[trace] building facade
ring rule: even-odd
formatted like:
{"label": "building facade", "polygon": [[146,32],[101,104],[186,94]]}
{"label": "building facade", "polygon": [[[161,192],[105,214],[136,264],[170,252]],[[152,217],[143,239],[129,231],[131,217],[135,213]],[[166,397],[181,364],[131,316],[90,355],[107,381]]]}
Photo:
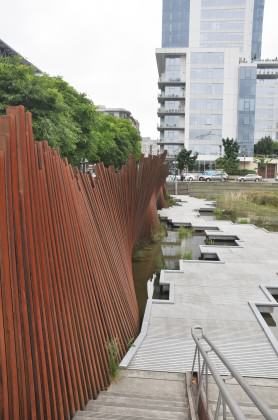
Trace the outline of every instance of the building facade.
{"label": "building facade", "polygon": [[162,48],[156,50],[157,63],[159,75],[158,115],[160,119],[159,126],[161,150],[167,150],[169,157],[174,157],[184,147],[205,156],[210,156],[213,161],[221,154],[222,138],[228,137],[237,139],[241,147],[242,154],[252,157],[254,140],[258,131],[255,122],[260,109],[256,99],[258,92],[262,92],[260,77],[262,33],[264,6],[264,0],[163,0]]}
{"label": "building facade", "polygon": [[130,121],[135,128],[139,131],[140,131],[140,126],[138,121],[133,117],[131,112],[123,108],[107,108],[104,106],[98,106],[98,111],[104,113],[108,115],[111,115],[117,118],[126,119]]}
{"label": "building facade", "polygon": [[160,149],[157,140],[154,140],[149,137],[142,137],[141,146],[141,151],[142,153],[145,157],[150,156],[154,156],[159,154]]}

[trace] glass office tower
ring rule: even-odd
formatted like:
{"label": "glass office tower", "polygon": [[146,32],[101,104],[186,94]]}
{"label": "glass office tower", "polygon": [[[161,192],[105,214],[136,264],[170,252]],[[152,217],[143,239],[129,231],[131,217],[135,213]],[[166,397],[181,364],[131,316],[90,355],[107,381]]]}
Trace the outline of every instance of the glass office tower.
{"label": "glass office tower", "polygon": [[257,61],[261,56],[262,32],[264,8],[264,0],[163,0],[162,48],[156,50],[159,78],[159,93],[158,98],[160,106],[158,112],[161,150],[168,150],[169,157],[176,155],[183,146],[202,155],[217,159],[221,151],[222,138],[228,137],[237,139],[244,154],[251,156],[253,152],[253,146],[256,129],[255,125],[256,113],[260,111],[256,104],[258,76],[257,71]]}
{"label": "glass office tower", "polygon": [[189,47],[189,22],[190,4],[190,0],[169,0],[167,1],[163,1],[163,9],[162,32],[162,47],[164,48]]}

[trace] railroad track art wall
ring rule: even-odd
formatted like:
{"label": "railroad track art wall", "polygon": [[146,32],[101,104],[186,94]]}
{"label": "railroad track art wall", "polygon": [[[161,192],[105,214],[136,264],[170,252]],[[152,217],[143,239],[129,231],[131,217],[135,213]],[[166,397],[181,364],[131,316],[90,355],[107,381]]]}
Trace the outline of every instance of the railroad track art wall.
{"label": "railroad track art wall", "polygon": [[90,399],[109,385],[109,372],[107,346],[112,339],[117,339],[120,357],[126,352],[128,342],[138,333],[139,317],[132,275],[132,251],[139,240],[150,236],[152,229],[158,223],[157,203],[163,204],[163,188],[167,172],[163,156],[144,158],[137,164],[132,158],[117,174],[113,169],[98,165],[96,179],[73,168],[44,142],[33,142],[31,114],[25,112],[23,107],[12,107],[7,110],[7,116],[0,117],[0,418],[4,420],[55,419],[68,419]]}

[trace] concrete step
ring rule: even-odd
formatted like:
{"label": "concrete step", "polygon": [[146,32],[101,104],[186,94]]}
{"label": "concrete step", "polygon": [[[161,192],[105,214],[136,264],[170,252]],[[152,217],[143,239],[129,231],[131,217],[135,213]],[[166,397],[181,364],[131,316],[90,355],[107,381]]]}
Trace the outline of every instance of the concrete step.
{"label": "concrete step", "polygon": [[[90,420],[94,419],[101,420],[153,420],[153,417],[137,415],[127,415],[119,414],[121,415],[116,414],[104,413],[94,413],[93,418],[90,413],[88,413],[85,411],[82,412],[78,412],[74,418],[74,420]],[[187,420],[187,417],[184,418]],[[168,419],[164,419],[162,420],[166,420]]]}
{"label": "concrete step", "polygon": [[155,400],[146,400],[127,397],[111,397],[107,396],[88,403],[85,410],[89,411],[92,408],[101,406],[124,407],[137,408],[141,408],[142,406],[146,409],[151,410],[155,410],[160,409],[158,410],[164,411],[179,412],[184,410],[187,408],[185,404],[181,405],[181,403],[177,403],[168,401],[168,403],[163,402]]}
{"label": "concrete step", "polygon": [[189,419],[189,410],[186,389],[186,379],[184,374],[130,370],[121,369],[117,378],[111,385],[107,391],[102,391],[96,400],[91,400],[87,405],[84,411],[76,413],[74,420],[87,420],[91,419],[120,420],[142,419],[147,420],[153,419],[168,420],[185,420]]}
{"label": "concrete step", "polygon": [[189,417],[187,410],[177,411],[166,411],[156,409],[125,407],[114,406],[92,405],[89,411],[78,412],[74,418],[76,420],[84,419],[84,417],[89,419],[93,419],[101,417],[100,415],[107,419],[109,418],[108,416],[113,419],[115,415],[120,416],[129,416],[132,418],[141,417],[145,418],[169,420],[187,420]]}
{"label": "concrete step", "polygon": [[185,374],[170,374],[162,372],[143,372],[135,370],[126,372],[128,371],[121,370],[119,377],[109,388],[109,392],[114,392],[127,394],[146,395],[159,399],[185,399],[186,392],[185,379]]}
{"label": "concrete step", "polygon": [[146,398],[142,396],[130,395],[116,395],[107,391],[106,393],[101,393],[96,401],[89,402],[86,408],[88,410],[91,405],[94,404],[112,405],[131,406],[135,407],[136,406],[140,407],[144,404],[144,407],[152,407],[156,408],[158,407],[162,409],[168,408],[170,409],[173,407],[177,409],[184,409],[188,406],[185,401],[179,401],[169,400],[165,399],[165,400],[154,398]]}
{"label": "concrete step", "polygon": [[177,403],[185,404],[185,397],[177,397],[173,398],[171,397],[170,399],[164,398],[154,397],[148,394],[131,393],[127,392],[113,392],[109,390],[110,391],[101,391],[98,397],[98,398],[102,398],[102,396],[107,396],[105,395],[113,396],[118,397],[116,396],[125,397],[129,397],[138,399],[143,400],[147,400],[156,401],[159,403],[160,401],[165,402],[169,401]]}

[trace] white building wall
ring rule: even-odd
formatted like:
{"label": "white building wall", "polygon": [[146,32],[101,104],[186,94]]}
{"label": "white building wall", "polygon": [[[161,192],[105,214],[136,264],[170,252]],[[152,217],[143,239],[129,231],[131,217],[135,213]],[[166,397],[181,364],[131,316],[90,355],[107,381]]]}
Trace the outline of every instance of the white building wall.
{"label": "white building wall", "polygon": [[222,138],[226,138],[228,137],[236,139],[237,135],[238,98],[239,80],[239,53],[238,49],[225,49],[224,76],[224,84],[223,107],[223,117],[222,134]]}
{"label": "white building wall", "polygon": [[244,0],[246,1],[245,22],[244,43],[244,47],[243,58],[244,58],[248,61],[252,60],[251,59],[252,45],[253,25],[254,4],[254,0]]}
{"label": "white building wall", "polygon": [[189,47],[192,48],[196,48],[200,47],[200,34],[201,12],[201,8],[202,0],[193,0],[193,1],[190,8],[190,16],[189,37]]}

